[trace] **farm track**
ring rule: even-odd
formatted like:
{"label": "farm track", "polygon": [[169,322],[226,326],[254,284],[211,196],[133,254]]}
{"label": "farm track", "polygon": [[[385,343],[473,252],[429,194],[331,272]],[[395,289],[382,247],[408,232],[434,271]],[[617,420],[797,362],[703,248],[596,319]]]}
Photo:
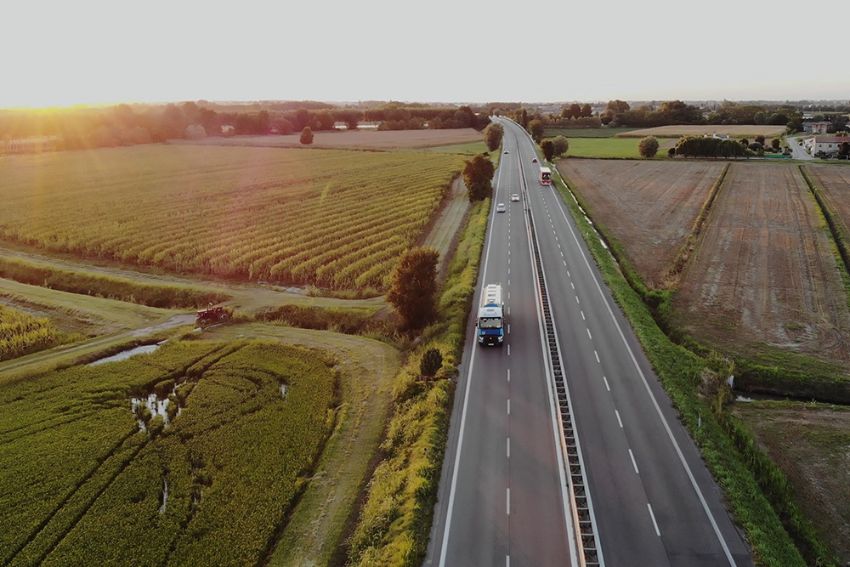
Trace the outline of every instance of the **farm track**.
{"label": "farm track", "polygon": [[462,225],[470,206],[465,186],[461,177],[457,177],[452,183],[451,187],[441,207],[434,216],[431,224],[423,234],[422,239],[422,245],[432,247],[438,250],[440,254],[438,269],[440,277],[445,277],[445,271],[451,260],[453,250],[459,236],[459,230]]}

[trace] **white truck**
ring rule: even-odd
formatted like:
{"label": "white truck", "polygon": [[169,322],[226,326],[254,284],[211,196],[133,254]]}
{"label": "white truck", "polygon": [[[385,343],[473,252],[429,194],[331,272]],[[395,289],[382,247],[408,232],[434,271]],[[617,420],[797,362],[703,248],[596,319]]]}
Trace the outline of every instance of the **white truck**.
{"label": "white truck", "polygon": [[478,343],[484,346],[501,346],[504,341],[504,316],[503,314],[504,306],[502,298],[502,288],[500,284],[488,284],[484,289],[481,298],[481,303],[478,312],[478,317],[476,325]]}

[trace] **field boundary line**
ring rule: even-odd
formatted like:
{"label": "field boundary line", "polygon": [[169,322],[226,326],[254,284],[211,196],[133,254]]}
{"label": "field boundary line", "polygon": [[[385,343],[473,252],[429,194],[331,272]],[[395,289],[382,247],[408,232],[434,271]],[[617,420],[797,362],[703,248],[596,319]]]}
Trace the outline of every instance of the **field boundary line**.
{"label": "field boundary line", "polygon": [[850,251],[848,251],[842,232],[839,228],[835,219],[835,214],[830,207],[823,195],[824,191],[821,186],[814,181],[806,170],[804,165],[798,165],[800,172],[816,202],[826,222],[833,240],[837,248],[838,254],[843,263],[845,276],[850,277]]}
{"label": "field boundary line", "polygon": [[713,184],[692,226],[688,236],[677,253],[670,267],[662,279],[665,289],[675,289],[678,285],[681,276],[697,248],[701,236],[711,214],[715,202],[723,186],[727,174],[732,164],[728,161],[723,170]]}

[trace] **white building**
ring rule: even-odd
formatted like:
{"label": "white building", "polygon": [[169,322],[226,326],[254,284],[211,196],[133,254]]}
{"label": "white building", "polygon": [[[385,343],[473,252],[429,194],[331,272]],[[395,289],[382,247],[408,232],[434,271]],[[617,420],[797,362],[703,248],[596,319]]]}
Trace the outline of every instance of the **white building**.
{"label": "white building", "polygon": [[837,154],[840,150],[843,143],[850,143],[850,136],[814,136],[804,140],[804,145],[809,154],[814,156],[821,152],[828,154]]}

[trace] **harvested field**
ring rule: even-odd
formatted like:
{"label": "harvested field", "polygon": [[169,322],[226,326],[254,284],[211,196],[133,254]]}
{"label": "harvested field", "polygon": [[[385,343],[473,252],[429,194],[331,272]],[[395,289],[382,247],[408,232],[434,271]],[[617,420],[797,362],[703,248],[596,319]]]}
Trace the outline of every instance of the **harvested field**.
{"label": "harvested field", "polygon": [[822,196],[833,217],[834,222],[846,242],[850,243],[850,193],[850,167],[842,166],[816,165],[804,166],[810,178],[821,191]]}
{"label": "harvested field", "polygon": [[643,137],[647,136],[666,137],[677,137],[689,135],[696,136],[718,134],[724,134],[735,138],[745,137],[750,138],[760,135],[767,137],[778,137],[785,132],[786,126],[760,125],[671,125],[630,131],[618,134],[617,137]]}
{"label": "harvested field", "polygon": [[735,412],[754,433],[760,446],[780,468],[789,480],[797,504],[806,517],[813,523],[821,538],[838,556],[842,565],[850,563],[850,499],[847,494],[850,483],[850,411],[840,406],[804,403],[758,402],[735,404]]}
{"label": "harvested field", "polygon": [[677,254],[689,235],[710,194],[710,190],[723,171],[724,164],[702,162],[611,161],[566,159],[558,162],[558,170],[571,181],[593,218],[606,228],[609,234],[619,242],[629,260],[650,287],[658,288],[665,284],[665,278]]}
{"label": "harvested field", "polygon": [[682,278],[679,291],[674,299],[674,316],[678,325],[693,335],[736,353],[756,357],[765,353],[764,345],[845,365],[850,359],[850,310],[831,236],[798,168],[773,164],[732,164],[714,204],[701,240]]}
{"label": "harvested field", "polygon": [[216,137],[212,137],[200,140],[175,140],[170,143],[236,146],[279,147],[305,147],[355,149],[373,149],[382,150],[420,148],[481,141],[483,134],[471,128],[455,129],[382,131],[374,130],[339,131],[315,131],[313,142],[310,146],[303,146],[300,142],[300,133],[287,135]]}

